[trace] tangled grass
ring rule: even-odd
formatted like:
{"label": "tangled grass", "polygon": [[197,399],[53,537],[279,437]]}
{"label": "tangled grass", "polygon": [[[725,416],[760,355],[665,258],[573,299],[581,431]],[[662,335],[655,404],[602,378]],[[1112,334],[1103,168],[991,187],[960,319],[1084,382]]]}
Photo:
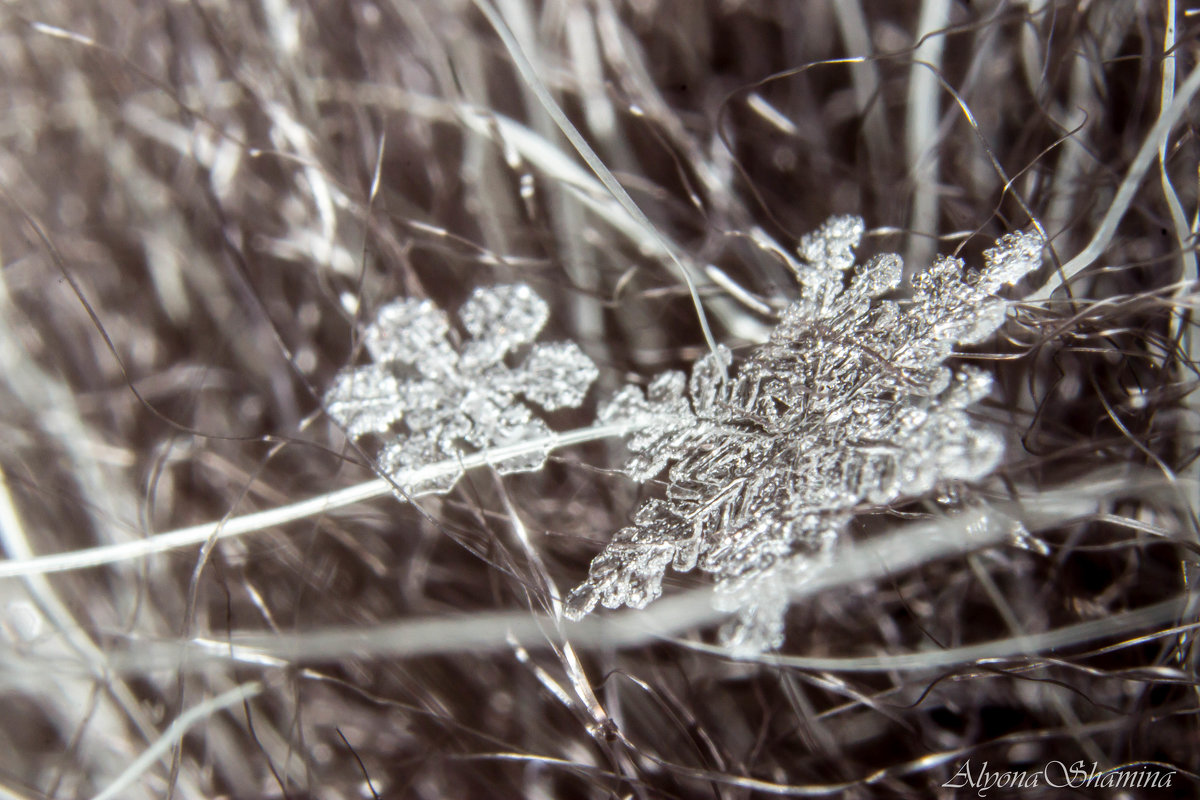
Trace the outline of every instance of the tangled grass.
{"label": "tangled grass", "polygon": [[[1033,772],[1052,762],[1172,774],[1172,786],[1125,796],[1193,796],[1197,778],[1197,429],[1197,19],[1174,2],[629,0],[388,2],[11,0],[0,5],[0,264],[0,796],[149,798],[975,796],[975,789],[946,787],[964,763]],[[663,487],[636,485],[616,471],[625,454],[615,431],[594,426],[596,397],[688,365],[718,341],[739,353],[760,342],[795,291],[788,263],[801,236],[832,214],[866,218],[864,255],[897,250],[915,270],[943,251],[973,262],[1003,232],[1040,227],[1049,241],[1045,267],[1012,292],[1009,325],[959,358],[995,376],[984,420],[1009,439],[1001,470],[981,483],[858,515],[833,565],[794,592],[783,651],[738,658],[720,647],[703,577],[669,575],[664,598],[646,610],[564,621],[559,600],[635,508]],[[359,357],[357,334],[375,309],[400,296],[457,309],[477,286],[521,282],[551,302],[550,339],[576,342],[601,369],[590,405],[550,413],[555,453],[539,473],[498,476],[478,457],[453,493],[402,504],[320,406],[326,386]]]}

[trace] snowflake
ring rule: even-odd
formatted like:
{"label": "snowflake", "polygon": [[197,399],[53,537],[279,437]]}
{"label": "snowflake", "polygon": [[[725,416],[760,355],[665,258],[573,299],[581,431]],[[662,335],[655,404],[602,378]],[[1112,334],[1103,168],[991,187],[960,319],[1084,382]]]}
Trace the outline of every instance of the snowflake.
{"label": "snowflake", "polygon": [[648,481],[668,466],[665,500],[648,500],[592,563],[587,580],[568,598],[568,614],[577,620],[598,605],[641,608],[661,594],[665,570],[687,571],[697,567],[715,577],[718,607],[737,613],[721,634],[728,646],[759,651],[780,646],[790,588],[828,561],[837,538],[859,510],[925,494],[941,483],[979,480],[994,470],[1004,451],[1000,435],[972,421],[967,410],[990,393],[991,377],[976,368],[945,366],[956,344],[979,343],[1005,321],[1006,305],[993,294],[1039,266],[1043,241],[1033,233],[1008,234],[986,253],[984,270],[964,276],[962,261],[944,257],[913,280],[911,301],[879,299],[900,285],[903,264],[897,255],[876,256],[847,276],[865,227],[857,217],[834,217],[799,243],[801,296],[786,309],[771,336],[730,377],[731,353],[723,347],[694,363],[690,379],[676,371],[657,376],[645,393],[633,386],[619,391],[600,411],[601,421],[636,421],[625,471],[637,481]]}
{"label": "snowflake", "polygon": [[[406,477],[423,466],[460,458],[463,452],[548,438],[551,431],[518,396],[548,411],[579,406],[598,374],[595,364],[572,342],[532,344],[519,364],[510,368],[505,359],[533,342],[548,320],[548,305],[526,285],[504,285],[476,290],[459,311],[459,320],[470,337],[459,350],[450,341],[450,319],[429,300],[401,299],[382,307],[364,333],[365,346],[374,363],[340,372],[325,396],[325,407],[352,439],[376,433],[385,440],[377,458],[381,471],[393,479],[407,497],[450,490],[461,475],[460,470],[437,478],[414,481]],[[495,465],[500,473],[535,470],[543,466],[547,450],[532,451]]]}

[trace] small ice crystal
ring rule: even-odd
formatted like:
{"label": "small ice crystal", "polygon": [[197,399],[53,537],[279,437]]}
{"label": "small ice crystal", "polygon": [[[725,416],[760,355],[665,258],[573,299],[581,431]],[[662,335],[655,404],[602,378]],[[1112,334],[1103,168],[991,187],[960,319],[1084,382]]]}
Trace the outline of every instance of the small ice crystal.
{"label": "small ice crystal", "polygon": [[[449,318],[429,301],[402,299],[383,306],[364,333],[365,344],[375,363],[342,371],[324,397],[327,410],[352,438],[377,433],[386,439],[378,458],[380,468],[407,496],[450,491],[461,474],[443,469],[431,477],[421,475],[431,465],[452,461],[473,450],[547,440],[551,429],[517,398],[521,397],[549,411],[579,406],[599,373],[594,363],[572,342],[534,344],[521,362],[510,368],[504,359],[534,341],[548,320],[548,306],[530,287],[519,284],[477,289],[459,312],[460,321],[470,337],[460,350],[451,343]],[[546,448],[533,448],[494,465],[502,473],[540,469],[548,452]]]}

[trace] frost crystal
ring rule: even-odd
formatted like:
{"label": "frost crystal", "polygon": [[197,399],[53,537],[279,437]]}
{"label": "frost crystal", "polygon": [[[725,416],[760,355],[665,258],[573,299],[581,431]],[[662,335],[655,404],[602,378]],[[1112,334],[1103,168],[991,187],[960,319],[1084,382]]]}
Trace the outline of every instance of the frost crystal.
{"label": "frost crystal", "polygon": [[[452,473],[439,478],[412,480],[412,471],[439,462],[453,461],[471,450],[548,438],[551,429],[517,398],[522,397],[548,411],[579,406],[599,372],[592,361],[572,342],[531,344],[548,321],[548,305],[526,285],[501,285],[477,290],[459,311],[460,322],[470,337],[460,349],[451,344],[449,318],[431,302],[403,299],[382,307],[364,333],[365,345],[374,363],[340,372],[324,398],[327,411],[354,438],[376,433],[385,440],[377,459],[381,469],[409,496],[450,490],[462,473]],[[548,453],[536,450],[495,465],[501,473],[540,469]],[[526,347],[527,351],[519,364],[510,367],[505,359]]]}
{"label": "frost crystal", "polygon": [[939,483],[980,480],[993,470],[1003,454],[1001,436],[972,422],[966,410],[990,393],[991,377],[976,368],[944,366],[955,345],[980,342],[1005,321],[1005,303],[993,294],[1039,266],[1043,240],[1031,233],[1007,235],[985,254],[984,270],[964,277],[962,261],[944,257],[913,280],[911,301],[878,299],[900,285],[903,264],[895,254],[875,257],[846,277],[865,227],[857,217],[835,217],[801,241],[800,297],[787,308],[772,335],[729,378],[730,352],[723,347],[696,362],[689,380],[676,371],[658,376],[645,393],[631,386],[619,391],[600,411],[602,421],[635,421],[626,473],[644,482],[669,466],[665,500],[649,500],[592,563],[588,579],[568,598],[568,614],[577,619],[598,605],[641,607],[659,596],[665,571],[698,568],[715,576],[718,606],[737,613],[721,634],[729,646],[759,651],[781,645],[790,587],[820,566],[857,510],[927,493]]}

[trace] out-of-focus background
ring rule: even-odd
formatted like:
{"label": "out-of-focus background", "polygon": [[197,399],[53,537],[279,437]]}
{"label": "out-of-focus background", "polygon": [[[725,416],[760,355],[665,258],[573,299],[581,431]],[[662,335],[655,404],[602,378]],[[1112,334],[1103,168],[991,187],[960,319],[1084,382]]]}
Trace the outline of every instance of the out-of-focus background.
{"label": "out-of-focus background", "polygon": [[[639,487],[616,472],[625,450],[616,440],[560,450],[542,472],[505,477],[475,470],[451,494],[406,505],[387,495],[226,539],[49,575],[21,567],[0,575],[0,796],[174,798],[549,797],[958,796],[943,786],[964,762],[1033,771],[1050,762],[1175,771],[1172,787],[1142,797],[1192,796],[1198,746],[1194,590],[1197,535],[1196,110],[1171,111],[1176,92],[1193,91],[1200,19],[1175,2],[493,0],[537,80],[526,79],[489,20],[473,2],[8,0],[0,11],[0,548],[9,560],[128,543],[194,525],[282,507],[374,479],[369,459],[322,413],[321,396],[339,369],[362,361],[357,335],[379,306],[398,296],[426,298],[453,312],[476,287],[522,280],[552,304],[547,339],[576,341],[601,369],[586,406],[548,417],[558,431],[589,424],[599,397],[689,363],[706,348],[690,295],[668,250],[694,278],[716,338],[742,353],[763,339],[796,286],[782,255],[831,214],[862,214],[869,230],[862,254],[901,252],[911,273],[945,252],[974,263],[999,234],[1038,225],[1049,235],[1047,266],[1010,297],[1057,285],[1056,268],[1084,254],[1090,267],[1050,300],[1016,304],[1002,336],[963,356],[998,378],[982,416],[1011,442],[1002,470],[963,501],[1006,504],[1037,542],[924,561],[806,597],[792,609],[783,652],[745,661],[712,649],[715,616],[696,626],[668,609],[653,638],[548,624],[551,596],[580,582],[592,557],[656,486]],[[543,86],[649,220],[630,218],[564,136],[537,95]],[[853,536],[867,542],[908,522],[943,518],[938,499],[864,514]],[[670,576],[665,602],[706,585],[691,574]]]}

